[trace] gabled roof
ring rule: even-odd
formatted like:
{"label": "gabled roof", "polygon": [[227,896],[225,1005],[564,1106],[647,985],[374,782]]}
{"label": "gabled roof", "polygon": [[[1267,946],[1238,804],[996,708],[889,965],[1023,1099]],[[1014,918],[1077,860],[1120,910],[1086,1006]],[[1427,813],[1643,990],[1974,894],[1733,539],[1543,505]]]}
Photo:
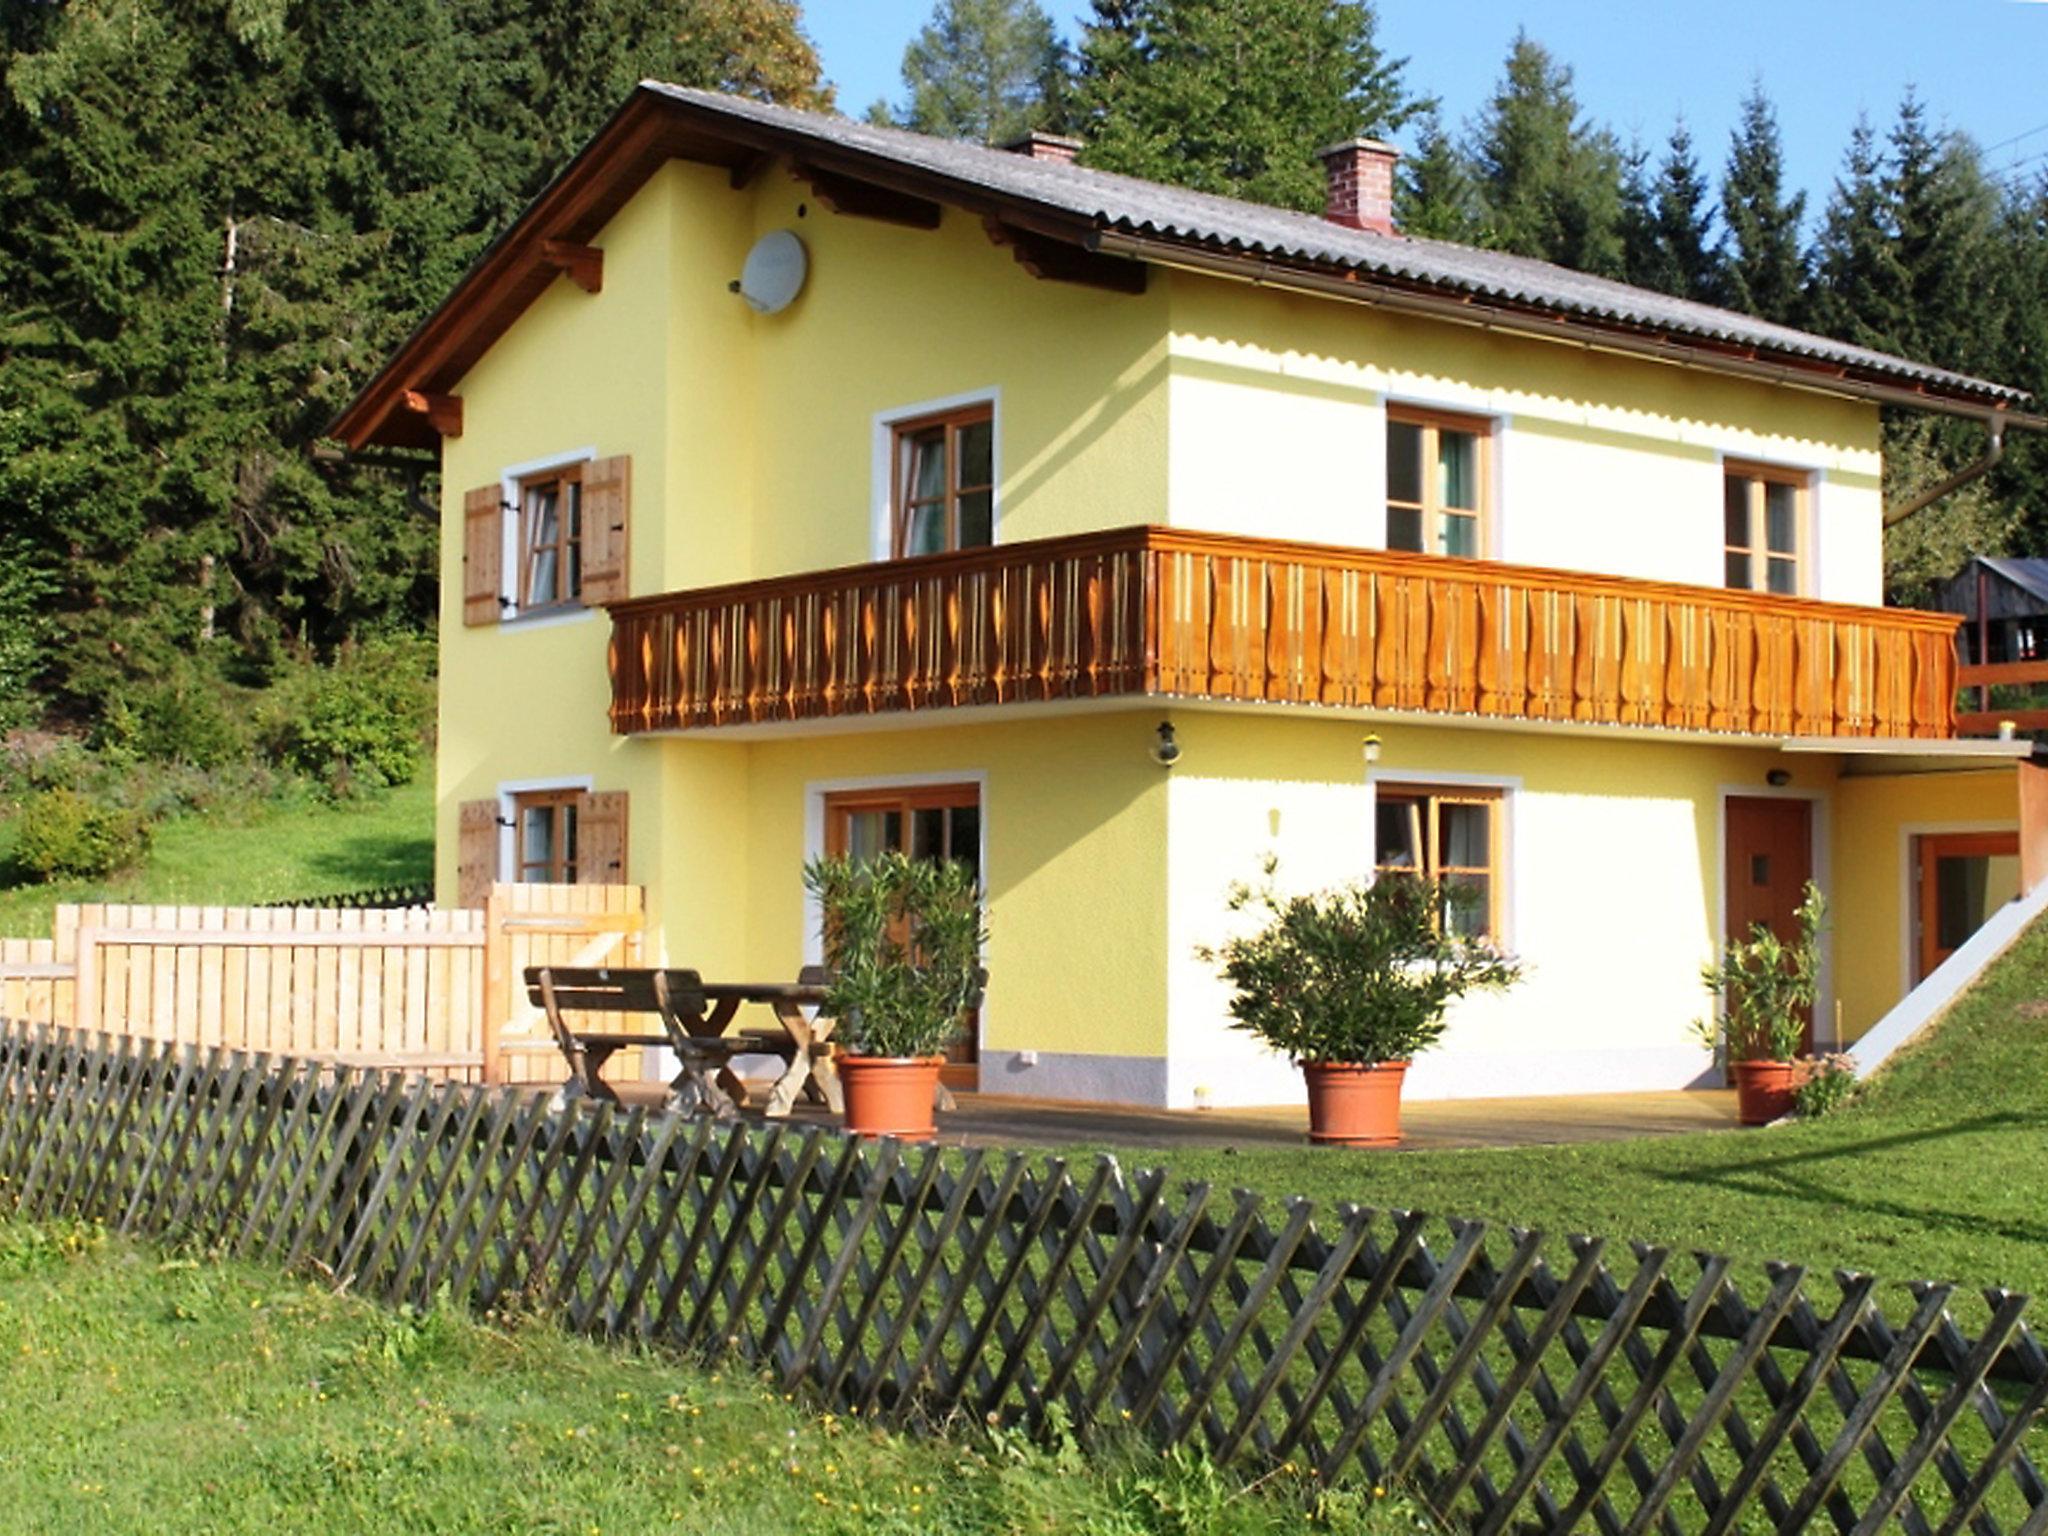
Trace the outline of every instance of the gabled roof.
{"label": "gabled roof", "polygon": [[1992,578],[1984,592],[1986,616],[1993,619],[2048,614],[2048,559],[1976,556],[1940,589],[1939,606],[1942,611],[1961,613],[1973,619],[1979,616],[1980,572]]}
{"label": "gabled roof", "polygon": [[[587,241],[666,158],[679,157],[728,166],[740,184],[768,157],[789,157],[804,174],[965,209],[1033,241],[1068,247],[1098,275],[1118,260],[1188,266],[1515,329],[1571,335],[1712,369],[1773,378],[1858,396],[1978,414],[2025,405],[2021,390],[1534,260],[1432,240],[1353,229],[1312,216],[1081,167],[658,82],[644,82],[614,118],[498,242],[333,425],[333,435],[357,447],[373,442],[428,445],[436,441],[419,396],[447,391],[555,276],[558,267],[541,259],[543,243]],[[1059,260],[1040,260],[1033,268],[1057,276]]]}

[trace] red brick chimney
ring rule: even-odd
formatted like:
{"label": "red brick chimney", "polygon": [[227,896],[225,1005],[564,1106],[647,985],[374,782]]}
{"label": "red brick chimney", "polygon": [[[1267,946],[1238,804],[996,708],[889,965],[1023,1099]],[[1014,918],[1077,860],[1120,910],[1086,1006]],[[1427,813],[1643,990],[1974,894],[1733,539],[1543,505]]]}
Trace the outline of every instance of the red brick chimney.
{"label": "red brick chimney", "polygon": [[1325,218],[1334,223],[1386,235],[1395,233],[1393,218],[1394,174],[1400,151],[1387,143],[1369,138],[1356,138],[1326,147],[1317,152],[1327,171]]}
{"label": "red brick chimney", "polygon": [[1080,139],[1061,136],[1034,130],[1000,146],[1003,151],[1021,155],[1035,160],[1059,163],[1073,163],[1084,144]]}

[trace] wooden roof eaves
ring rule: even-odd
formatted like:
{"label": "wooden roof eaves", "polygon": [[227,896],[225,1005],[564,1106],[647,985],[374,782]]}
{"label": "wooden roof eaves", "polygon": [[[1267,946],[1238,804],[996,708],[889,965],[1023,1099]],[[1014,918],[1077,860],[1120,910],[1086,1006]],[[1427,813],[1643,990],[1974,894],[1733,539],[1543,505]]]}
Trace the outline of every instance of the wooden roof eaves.
{"label": "wooden roof eaves", "polygon": [[706,147],[675,135],[673,119],[650,94],[636,93],[506,230],[479,257],[463,280],[420,324],[328,429],[328,435],[358,449],[374,444],[433,447],[439,439],[420,416],[401,410],[407,390],[447,393],[474,362],[561,273],[542,248],[551,240],[586,245],[663,162]]}
{"label": "wooden roof eaves", "polygon": [[724,166],[743,182],[776,156],[796,156],[821,171],[987,216],[1000,214],[1009,225],[1086,248],[1096,231],[1092,220],[1031,207],[944,175],[888,165],[770,127],[704,111],[659,92],[639,88],[507,230],[487,248],[456,288],[413,332],[328,429],[328,435],[357,450],[373,445],[434,448],[440,440],[424,418],[401,408],[406,390],[451,393],[461,376],[560,273],[541,251],[548,239],[585,245],[666,160],[680,157]]}
{"label": "wooden roof eaves", "polygon": [[[775,157],[799,158],[810,168],[951,207],[1112,259],[1148,260],[1116,246],[1119,233],[1093,218],[991,190],[977,183],[711,110],[642,86],[482,257],[459,285],[415,331],[328,430],[355,449],[371,445],[435,447],[439,439],[421,416],[398,408],[406,389],[448,393],[461,376],[559,274],[540,254],[541,241],[552,238],[586,244],[666,159],[681,158],[725,166],[741,186]],[[1279,273],[1291,267],[1358,288],[1428,296],[1481,312],[1509,313],[1597,344],[1602,336],[1632,336],[1711,368],[1718,354],[1740,369],[1739,348],[1647,327],[1567,315],[1547,307],[1492,300],[1410,279],[1254,257],[1207,241],[1152,235],[1129,242],[1163,248],[1198,250]],[[1772,369],[1813,379],[1861,375],[1863,371],[1771,350]],[[1982,405],[1967,394],[1888,380],[1885,387],[1895,400],[1928,397]]]}

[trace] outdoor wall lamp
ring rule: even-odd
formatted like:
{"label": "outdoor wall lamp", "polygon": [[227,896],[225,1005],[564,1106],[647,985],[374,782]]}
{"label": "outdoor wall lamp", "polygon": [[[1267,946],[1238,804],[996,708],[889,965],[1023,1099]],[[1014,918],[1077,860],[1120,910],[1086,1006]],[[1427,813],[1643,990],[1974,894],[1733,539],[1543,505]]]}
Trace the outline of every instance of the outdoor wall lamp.
{"label": "outdoor wall lamp", "polygon": [[1364,761],[1369,766],[1376,764],[1380,760],[1381,748],[1381,740],[1376,733],[1368,733],[1364,739],[1362,749]]}
{"label": "outdoor wall lamp", "polygon": [[1790,783],[1792,776],[1789,770],[1781,768],[1775,768],[1768,771],[1766,775],[1766,783],[1773,787],[1784,787]]}
{"label": "outdoor wall lamp", "polygon": [[1169,721],[1163,721],[1157,726],[1155,743],[1151,750],[1152,759],[1163,768],[1172,768],[1180,758],[1182,750],[1176,739],[1174,725]]}

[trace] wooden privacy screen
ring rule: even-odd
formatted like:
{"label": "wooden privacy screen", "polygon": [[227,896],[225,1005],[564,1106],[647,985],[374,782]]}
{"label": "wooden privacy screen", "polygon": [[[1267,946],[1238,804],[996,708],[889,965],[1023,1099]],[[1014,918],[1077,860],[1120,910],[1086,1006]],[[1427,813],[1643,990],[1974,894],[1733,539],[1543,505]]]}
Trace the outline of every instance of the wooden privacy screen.
{"label": "wooden privacy screen", "polygon": [[[638,963],[644,914],[640,886],[495,885],[482,909],[345,910],[96,904],[59,906],[51,940],[0,940],[0,1018],[97,1029],[161,1040],[402,1068],[466,1080],[554,1081],[563,1075],[560,1060],[525,995],[520,975],[526,965]],[[613,1076],[636,1073],[637,1058],[618,1061]]]}
{"label": "wooden privacy screen", "polygon": [[1284,543],[1139,526],[614,603],[611,722],[619,734],[1045,700],[1137,695],[1401,710],[1784,736],[1948,737],[1954,732],[1955,617],[1426,556]]}
{"label": "wooden privacy screen", "polygon": [[2048,1355],[2022,1322],[2026,1298],[1935,1284],[1880,1289],[1872,1279],[1634,1245],[1292,1200],[1277,1208],[1100,1161],[1080,1170],[1014,1153],[864,1144],[836,1133],[583,1107],[551,1115],[543,1097],[15,1025],[0,1029],[0,1210],[89,1220],[284,1264],[384,1301],[544,1309],[578,1330],[728,1359],[863,1419],[919,1428],[968,1422],[1048,1427],[1055,1412],[1089,1445],[1134,1432],[1233,1462],[1410,1489],[1453,1530],[1699,1536],[1748,1531],[2034,1536],[2048,1526],[2048,1489],[2040,1473]]}

